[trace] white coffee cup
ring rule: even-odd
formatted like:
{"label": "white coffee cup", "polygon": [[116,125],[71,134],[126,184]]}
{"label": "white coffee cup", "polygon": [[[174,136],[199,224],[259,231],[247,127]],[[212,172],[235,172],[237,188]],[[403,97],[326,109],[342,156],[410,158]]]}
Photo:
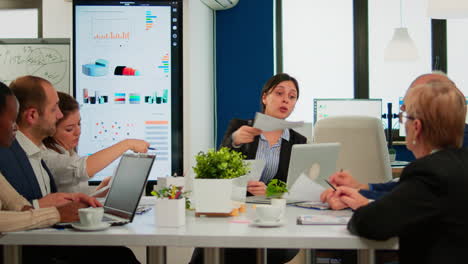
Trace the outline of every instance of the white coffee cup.
{"label": "white coffee cup", "polygon": [[285,213],[286,207],[286,199],[279,199],[273,198],[275,199],[271,199],[271,204],[273,207],[277,207],[281,208],[281,213],[279,218],[283,218]]}
{"label": "white coffee cup", "polygon": [[104,212],[104,208],[100,207],[96,208],[83,208],[78,210],[81,225],[86,226],[96,226],[102,223],[102,220]]}
{"label": "white coffee cup", "polygon": [[258,221],[265,222],[275,222],[279,221],[281,216],[282,210],[281,208],[277,206],[265,205],[263,206],[257,206],[256,211],[256,213]]}

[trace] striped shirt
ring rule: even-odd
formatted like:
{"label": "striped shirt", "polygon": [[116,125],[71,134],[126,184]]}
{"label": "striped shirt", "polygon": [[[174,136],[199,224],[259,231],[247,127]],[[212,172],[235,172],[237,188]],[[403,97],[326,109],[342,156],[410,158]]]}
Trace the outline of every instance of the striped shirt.
{"label": "striped shirt", "polygon": [[289,129],[284,129],[282,134],[277,143],[276,143],[270,147],[270,145],[268,141],[262,133],[260,136],[258,146],[255,159],[260,160],[264,160],[266,164],[264,169],[260,180],[266,184],[276,175],[278,170],[282,138],[288,141],[290,140],[290,134]]}

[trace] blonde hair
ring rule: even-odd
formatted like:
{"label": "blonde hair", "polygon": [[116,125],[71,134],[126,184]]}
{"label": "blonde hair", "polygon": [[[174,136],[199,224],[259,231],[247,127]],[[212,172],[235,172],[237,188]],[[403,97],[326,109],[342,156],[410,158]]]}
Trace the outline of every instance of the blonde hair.
{"label": "blonde hair", "polygon": [[422,136],[424,141],[436,148],[442,149],[452,147],[462,147],[466,112],[466,105],[465,98],[462,92],[457,88],[453,82],[449,81],[434,80],[420,85],[417,85],[408,90],[405,100],[405,109],[408,115],[420,120],[422,124]]}

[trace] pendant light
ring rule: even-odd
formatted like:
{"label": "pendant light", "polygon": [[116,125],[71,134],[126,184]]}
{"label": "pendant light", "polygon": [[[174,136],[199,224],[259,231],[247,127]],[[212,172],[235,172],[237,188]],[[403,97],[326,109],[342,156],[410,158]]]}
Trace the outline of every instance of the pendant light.
{"label": "pendant light", "polygon": [[393,37],[387,46],[385,50],[385,61],[413,61],[418,59],[418,53],[415,45],[413,41],[409,35],[407,27],[403,27],[402,10],[402,0],[400,0],[400,28],[395,28]]}

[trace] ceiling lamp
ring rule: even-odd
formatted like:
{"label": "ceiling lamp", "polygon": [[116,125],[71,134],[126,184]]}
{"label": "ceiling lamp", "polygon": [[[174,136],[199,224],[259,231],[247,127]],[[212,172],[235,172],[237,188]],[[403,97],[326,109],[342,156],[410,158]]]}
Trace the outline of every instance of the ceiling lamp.
{"label": "ceiling lamp", "polygon": [[400,0],[400,28],[395,28],[393,37],[387,46],[385,50],[385,61],[413,61],[418,59],[418,53],[415,45],[413,41],[409,35],[407,27],[403,27],[402,16],[402,1]]}
{"label": "ceiling lamp", "polygon": [[441,19],[462,18],[468,18],[468,1],[464,0],[428,0],[428,16],[435,19]]}

